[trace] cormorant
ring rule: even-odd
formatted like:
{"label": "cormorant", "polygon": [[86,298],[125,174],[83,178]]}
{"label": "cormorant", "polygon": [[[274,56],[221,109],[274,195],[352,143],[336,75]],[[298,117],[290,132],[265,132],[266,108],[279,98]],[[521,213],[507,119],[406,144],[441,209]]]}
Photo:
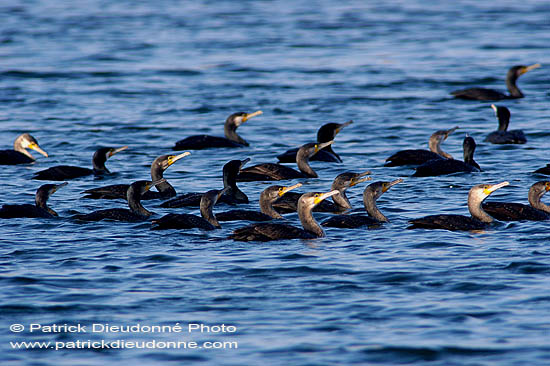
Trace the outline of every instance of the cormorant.
{"label": "cormorant", "polygon": [[482,205],[483,200],[496,190],[509,184],[508,181],[493,185],[489,184],[483,184],[477,185],[470,189],[468,196],[468,208],[472,217],[452,214],[448,214],[432,215],[421,218],[415,219],[408,221],[412,225],[406,228],[408,229],[422,228],[427,229],[444,229],[452,231],[482,230],[495,220],[483,210]]}
{"label": "cormorant", "polygon": [[[317,142],[321,143],[333,141],[338,133],[345,127],[354,122],[351,120],[342,124],[336,123],[327,123],[320,127],[317,133]],[[333,150],[331,144],[321,150],[310,159],[312,161],[321,161],[342,163],[340,156],[335,152]],[[284,153],[277,156],[279,163],[296,163],[296,155],[299,148],[294,148],[288,150]]]}
{"label": "cormorant", "polygon": [[31,179],[56,181],[67,180],[90,175],[100,175],[111,172],[105,167],[106,160],[115,154],[128,148],[128,146],[124,146],[119,148],[106,147],[98,149],[94,154],[92,159],[93,169],[64,165],[56,166],[37,172]]}
{"label": "cormorant", "polygon": [[[116,184],[87,190],[83,192],[86,194],[83,198],[96,199],[126,199],[126,195],[130,184]],[[158,181],[163,178],[163,174],[170,166],[183,157],[190,155],[190,152],[185,152],[178,155],[163,155],[156,158],[151,165],[151,181]],[[165,199],[176,196],[176,192],[173,186],[167,181],[165,181],[156,185],[157,192],[149,190],[141,197],[141,200],[161,199]]]}
{"label": "cormorant", "polygon": [[276,185],[268,187],[261,192],[259,202],[261,212],[248,210],[234,210],[218,213],[216,216],[219,221],[235,221],[239,220],[258,221],[268,221],[272,219],[280,219],[284,218],[273,208],[273,203],[282,197],[288,192],[303,185],[300,183],[287,187]]}
{"label": "cormorant", "polygon": [[502,221],[518,221],[522,220],[539,221],[550,219],[550,207],[542,202],[541,199],[544,194],[550,190],[550,181],[539,181],[531,186],[528,193],[528,200],[531,205],[526,205],[518,203],[498,202],[487,202],[483,203],[483,209],[490,215],[496,219]]}
{"label": "cormorant", "polygon": [[[237,187],[236,178],[240,170],[246,163],[250,161],[250,157],[243,160],[232,160],[225,164],[222,171],[224,188],[228,188],[217,202],[231,204],[244,204],[249,203],[248,196]],[[199,207],[203,193],[195,192],[190,192],[178,196],[161,204],[161,207],[169,208],[192,207]]]}
{"label": "cormorant", "polygon": [[542,65],[538,64],[527,66],[520,65],[518,66],[514,66],[508,70],[506,81],[507,88],[510,94],[508,95],[492,89],[482,88],[472,88],[450,92],[457,98],[470,100],[491,101],[496,101],[504,99],[512,99],[523,98],[524,96],[516,84],[518,78],[525,73],[533,69],[540,67]]}
{"label": "cormorant", "polygon": [[523,144],[527,142],[527,140],[522,130],[513,130],[507,131],[510,119],[511,114],[508,108],[503,106],[497,106],[493,104],[491,106],[495,112],[499,123],[498,130],[494,131],[489,134],[484,141],[489,142],[495,144]]}
{"label": "cormorant", "polygon": [[213,208],[220,197],[224,194],[228,187],[221,190],[210,190],[202,195],[200,203],[200,209],[201,217],[189,214],[181,214],[171,213],[164,216],[159,219],[152,221],[152,230],[179,229],[185,229],[198,228],[204,230],[212,230],[221,228],[216,217],[213,212]]}
{"label": "cormorant", "polygon": [[[337,213],[345,211],[352,207],[346,195],[346,191],[348,188],[371,179],[370,177],[365,177],[366,175],[371,174],[371,171],[367,171],[361,173],[347,172],[339,174],[334,180],[331,187],[331,190],[336,190],[339,192],[332,197],[334,203],[330,202],[326,200],[317,205],[313,210],[317,212],[328,212]],[[299,199],[303,193],[295,192],[290,192],[277,201],[273,204],[274,208],[280,213],[296,212]]]}
{"label": "cormorant", "polygon": [[224,125],[224,131],[225,137],[220,137],[205,135],[196,135],[190,136],[182,140],[178,141],[172,149],[175,150],[197,150],[211,148],[233,148],[249,146],[249,143],[236,133],[236,129],[247,120],[263,113],[262,111],[257,111],[250,114],[243,112],[234,113],[228,117]]}
{"label": "cormorant", "polygon": [[376,225],[385,222],[389,222],[389,219],[381,213],[376,204],[376,200],[393,186],[403,181],[403,179],[398,179],[390,182],[383,182],[381,181],[372,183],[366,187],[363,193],[363,201],[365,209],[369,215],[367,216],[361,214],[339,215],[334,216],[324,221],[321,225],[327,227],[350,228],[355,228],[367,225]]}
{"label": "cormorant", "polygon": [[470,173],[471,172],[478,172],[482,170],[476,162],[475,162],[473,158],[476,146],[475,140],[467,135],[463,142],[463,147],[464,161],[461,161],[453,159],[437,159],[431,160],[417,167],[413,176],[419,177],[436,176],[450,174],[460,172]]}
{"label": "cormorant", "polygon": [[537,170],[532,173],[547,175],[550,175],[550,164],[547,164],[545,167],[537,169]]}
{"label": "cormorant", "polygon": [[303,194],[300,199],[298,205],[298,213],[303,229],[297,228],[288,224],[272,223],[262,223],[250,225],[242,228],[236,229],[228,238],[239,241],[267,241],[287,239],[311,239],[321,237],[325,235],[323,230],[315,220],[312,214],[312,209],[323,200],[336,194],[339,192],[335,190],[327,193],[314,193],[312,192]]}
{"label": "cormorant", "polygon": [[319,151],[325,147],[331,145],[334,141],[330,141],[325,143],[308,143],[300,147],[296,156],[297,160],[297,164],[300,171],[298,171],[280,164],[270,163],[265,163],[242,169],[237,177],[237,181],[273,181],[300,178],[317,178],[318,176],[316,172],[310,167],[309,162],[310,157],[314,155]]}
{"label": "cormorant", "polygon": [[48,158],[48,155],[45,151],[41,149],[38,143],[34,137],[27,133],[24,133],[17,137],[14,143],[14,150],[0,150],[0,165],[7,165],[26,164],[31,163],[35,161],[35,159],[26,149],[31,149],[36,151]]}
{"label": "cormorant", "polygon": [[432,134],[428,142],[429,150],[419,149],[411,149],[399,151],[386,159],[386,163],[383,165],[389,167],[393,166],[412,165],[420,165],[430,160],[446,158],[447,159],[454,159],[451,155],[443,151],[441,147],[442,142],[452,133],[460,127],[457,126],[448,130],[439,130]]}
{"label": "cormorant", "polygon": [[130,222],[138,222],[146,220],[154,214],[146,209],[141,205],[141,196],[151,188],[151,187],[163,182],[164,178],[156,182],[144,180],[136,181],[130,185],[127,191],[127,201],[130,209],[117,208],[105,209],[96,211],[86,214],[80,214],[72,216],[75,219],[85,221],[99,221],[105,219]]}
{"label": "cormorant", "polygon": [[37,191],[35,197],[35,205],[27,204],[5,204],[0,210],[0,219],[28,217],[33,218],[37,217],[44,218],[51,218],[59,215],[54,210],[47,206],[47,201],[50,196],[62,187],[69,183],[65,182],[61,184],[46,184],[41,186]]}

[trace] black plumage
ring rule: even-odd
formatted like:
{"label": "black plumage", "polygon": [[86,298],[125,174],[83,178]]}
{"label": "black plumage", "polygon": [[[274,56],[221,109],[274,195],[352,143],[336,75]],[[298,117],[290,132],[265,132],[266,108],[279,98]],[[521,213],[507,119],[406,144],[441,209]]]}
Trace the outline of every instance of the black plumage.
{"label": "black plumage", "polygon": [[527,142],[524,132],[521,130],[507,130],[508,128],[511,115],[509,109],[503,106],[497,106],[493,104],[491,106],[494,110],[496,114],[498,121],[499,126],[497,130],[492,132],[486,137],[485,142],[489,142],[495,144],[523,144]]}
{"label": "black plumage", "polygon": [[0,218],[6,219],[11,218],[21,218],[25,217],[30,218],[50,218],[58,216],[57,212],[56,212],[47,205],[48,198],[59,189],[68,184],[67,182],[60,184],[46,184],[41,186],[37,191],[35,197],[35,205],[29,204],[5,204],[0,210]]}

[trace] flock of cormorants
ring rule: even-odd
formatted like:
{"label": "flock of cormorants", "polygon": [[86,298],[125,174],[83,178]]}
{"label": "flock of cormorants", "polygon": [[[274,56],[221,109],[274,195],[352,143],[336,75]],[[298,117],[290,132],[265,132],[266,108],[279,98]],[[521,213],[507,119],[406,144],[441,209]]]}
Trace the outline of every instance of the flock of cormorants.
{"label": "flock of cormorants", "polygon": [[[342,123],[328,123],[319,128],[316,142],[307,143],[298,148],[289,150],[278,156],[279,163],[264,163],[244,168],[249,159],[229,161],[223,168],[223,189],[188,193],[178,196],[173,186],[163,177],[163,173],[173,164],[191,153],[161,155],[151,163],[151,181],[141,180],[128,185],[119,184],[85,190],[85,199],[126,199],[130,209],[114,208],[74,215],[72,219],[84,221],[97,221],[105,219],[133,222],[147,221],[154,214],[141,205],[141,200],[162,199],[161,207],[170,208],[187,207],[200,207],[201,216],[178,213],[171,213],[152,221],[152,230],[198,228],[204,230],[213,230],[220,227],[219,221],[255,221],[259,222],[235,230],[228,238],[241,241],[264,241],[299,238],[307,239],[325,236],[322,227],[356,228],[363,226],[377,226],[389,221],[377,207],[376,200],[403,179],[373,182],[364,189],[363,200],[366,214],[345,214],[352,206],[345,193],[348,188],[369,180],[370,171],[358,173],[346,172],[335,177],[330,191],[322,193],[297,193],[293,190],[300,187],[301,182],[290,186],[273,185],[261,192],[259,201],[260,211],[236,210],[214,213],[213,209],[218,201],[234,205],[249,202],[248,196],[237,187],[237,182],[287,180],[319,177],[309,164],[310,160],[329,162],[343,162],[332,148],[335,136],[353,121]],[[408,229],[481,230],[496,219],[501,221],[524,220],[550,220],[550,207],[540,201],[542,196],[550,190],[550,181],[541,181],[532,185],[528,194],[529,205],[515,203],[483,202],[492,192],[509,184],[505,182],[497,184],[480,184],[471,188],[468,195],[468,206],[471,216],[451,215],[433,215],[411,220]],[[424,177],[462,172],[478,172],[483,169],[473,160],[476,143],[472,137],[466,136],[463,143],[464,160],[458,160],[442,150],[441,145],[459,126],[450,129],[437,131],[429,138],[429,150],[414,149],[400,151],[387,158],[385,166],[416,166],[414,176]],[[194,135],[177,142],[172,150],[195,150],[209,148],[233,148],[250,146],[237,132],[237,128],[249,119],[263,113],[257,110],[253,113],[238,112],[228,116],[224,126],[225,137]],[[65,165],[57,166],[35,173],[32,179],[55,181],[64,181],[88,175],[101,175],[110,173],[105,164],[108,158],[128,148],[124,146],[117,148],[107,147],[98,149],[92,157],[92,169]],[[0,210],[0,218],[33,217],[51,218],[59,215],[46,204],[49,196],[68,183],[44,184],[37,190],[35,204],[13,205],[5,204]],[[451,92],[457,98],[472,100],[492,101],[525,97],[516,85],[517,77],[541,65],[536,64],[529,66],[514,66],[508,71],[506,83],[510,95],[486,88],[473,88]],[[31,135],[26,133],[16,138],[13,150],[0,150],[0,165],[28,164],[36,161],[27,148],[49,157]],[[508,130],[510,111],[505,107],[492,104],[499,123],[497,130],[487,136],[485,141],[496,144],[522,144],[528,141],[521,130]],[[277,222],[288,212],[297,212],[303,228]],[[312,215],[312,211],[337,213],[319,225]],[[550,164],[533,173],[550,175]],[[298,170],[293,169],[280,163],[297,163]],[[330,196],[333,202],[325,201]],[[154,186],[157,191],[149,191]]]}

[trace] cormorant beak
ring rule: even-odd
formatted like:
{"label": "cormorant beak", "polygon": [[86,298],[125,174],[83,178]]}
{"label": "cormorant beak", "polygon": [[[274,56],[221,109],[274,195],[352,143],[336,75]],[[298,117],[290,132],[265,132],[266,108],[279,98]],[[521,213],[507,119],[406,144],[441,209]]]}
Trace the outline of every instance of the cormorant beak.
{"label": "cormorant beak", "polygon": [[486,188],[483,190],[484,194],[489,195],[498,189],[503,187],[509,185],[509,182],[505,181],[503,182],[498,184],[492,185],[491,184],[489,188]]}
{"label": "cormorant beak", "polygon": [[384,193],[390,189],[393,186],[399,183],[403,182],[403,179],[399,178],[400,179],[397,179],[388,183],[384,187],[382,191]]}
{"label": "cormorant beak", "polygon": [[316,205],[327,198],[328,198],[335,195],[339,193],[339,191],[338,190],[334,190],[327,193],[325,193],[319,194],[314,197],[314,204]]}
{"label": "cormorant beak", "polygon": [[242,119],[242,122],[246,122],[247,120],[263,113],[261,110],[259,110],[257,111],[249,114],[245,114]]}
{"label": "cormorant beak", "polygon": [[251,158],[247,158],[241,161],[240,169],[241,168],[247,163],[251,160]]}
{"label": "cormorant beak", "polygon": [[528,66],[527,66],[522,69],[521,74],[523,74],[534,69],[541,67],[541,64],[539,63],[535,64],[532,65]]}
{"label": "cormorant beak", "polygon": [[343,128],[353,123],[353,120],[349,120],[351,121],[348,121],[340,125],[335,131],[335,135],[339,133]]}
{"label": "cormorant beak", "polygon": [[458,128],[459,130],[459,126],[455,126],[455,127],[446,131],[445,135],[445,139],[451,134],[457,130]]}
{"label": "cormorant beak", "polygon": [[319,143],[315,145],[315,149],[313,155],[317,153],[317,152],[330,145],[335,141],[332,141],[334,140],[323,143]]}
{"label": "cormorant beak", "polygon": [[497,113],[498,109],[498,108],[495,104],[491,104],[491,107],[497,115],[498,111]]}
{"label": "cormorant beak", "polygon": [[152,186],[156,186],[158,184],[166,182],[166,179],[162,178],[161,179],[154,181],[149,184],[147,184],[145,192],[146,191],[148,191]]}
{"label": "cormorant beak", "polygon": [[48,156],[47,152],[46,152],[40,148],[37,143],[36,143],[33,142],[28,145],[28,148],[34,150],[43,155],[46,157],[48,157]]}
{"label": "cormorant beak", "polygon": [[55,193],[56,191],[65,186],[68,185],[68,182],[65,182],[60,184],[54,185],[54,186],[51,192],[51,194]]}
{"label": "cormorant beak", "polygon": [[[352,187],[358,184],[372,179],[371,177],[364,177],[365,176],[373,173],[371,171],[367,171],[357,175],[357,177],[351,179],[349,186]],[[361,178],[361,177],[363,177],[365,178]]]}
{"label": "cormorant beak", "polygon": [[174,163],[182,158],[187,156],[191,154],[190,152],[184,152],[184,153],[177,155],[170,156],[168,159],[168,166],[170,166]]}
{"label": "cormorant beak", "polygon": [[117,153],[127,149],[128,147],[129,146],[125,146],[118,148],[114,149],[109,152],[108,157],[111,157]]}
{"label": "cormorant beak", "polygon": [[280,197],[284,195],[286,193],[296,188],[298,188],[302,186],[302,183],[298,183],[292,186],[287,187],[283,187],[283,188],[279,190],[278,195]]}

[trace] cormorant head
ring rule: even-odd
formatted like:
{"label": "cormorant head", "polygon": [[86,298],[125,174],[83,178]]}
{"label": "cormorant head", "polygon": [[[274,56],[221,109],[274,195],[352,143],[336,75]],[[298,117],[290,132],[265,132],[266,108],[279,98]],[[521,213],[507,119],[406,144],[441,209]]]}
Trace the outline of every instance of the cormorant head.
{"label": "cormorant head", "polygon": [[286,186],[274,185],[267,188],[263,191],[262,190],[261,196],[268,200],[270,202],[274,202],[288,192],[294,189],[301,187],[302,186],[301,182],[291,186]]}
{"label": "cormorant head", "polygon": [[235,129],[245,122],[249,119],[254,117],[263,113],[261,110],[252,113],[238,112],[231,115],[226,119],[226,125],[230,125],[234,126]]}
{"label": "cormorant head", "polygon": [[509,185],[509,182],[505,181],[498,184],[490,185],[492,184],[480,184],[475,186],[470,189],[469,194],[469,199],[474,198],[478,202],[482,201],[496,190],[508,185]]}
{"label": "cormorant head", "polygon": [[320,127],[317,133],[317,142],[322,143],[334,140],[335,136],[345,127],[349,125],[354,122],[351,120],[342,124],[336,123],[327,123]]}
{"label": "cormorant head", "polygon": [[34,150],[48,158],[48,154],[43,150],[42,150],[38,144],[37,140],[31,135],[27,133],[25,133],[17,137],[14,143],[14,150],[18,150],[18,146],[24,149],[30,149]]}
{"label": "cormorant head", "polygon": [[472,137],[467,134],[465,138],[464,139],[463,143],[464,161],[467,161],[473,158],[474,153],[477,145],[476,145],[475,141]]}
{"label": "cormorant head", "polygon": [[371,171],[367,171],[361,173],[347,172],[339,174],[333,181],[331,189],[334,190],[344,191],[348,188],[371,179],[371,177],[364,177],[367,175],[371,174]]}
{"label": "cormorant head", "polygon": [[508,79],[516,81],[518,77],[534,69],[541,67],[541,64],[537,63],[538,64],[528,65],[530,66],[521,65],[513,66],[513,67],[509,69],[507,76]]}
{"label": "cormorant head", "polygon": [[[127,196],[133,195],[137,195],[137,197],[140,197],[148,191],[150,190],[150,188],[158,184],[162,183],[166,181],[163,177],[162,179],[156,180],[157,181],[142,180],[134,182],[130,185],[127,192]],[[130,201],[129,198],[128,201]]]}
{"label": "cormorant head", "polygon": [[[37,206],[45,205],[49,197],[59,189],[67,185],[68,181],[60,184],[45,184],[39,187],[36,193],[35,197],[35,201]],[[51,213],[53,214],[58,215],[54,212]]]}
{"label": "cormorant head", "polygon": [[106,147],[100,148],[94,153],[92,161],[94,163],[94,167],[98,166],[99,167],[100,167],[105,164],[108,158],[112,157],[112,156],[121,151],[125,150],[129,147],[125,146],[118,148]]}
{"label": "cormorant head", "polygon": [[363,195],[372,197],[376,201],[380,196],[386,192],[392,187],[397,184],[403,182],[403,179],[400,178],[392,181],[380,181],[372,183],[365,188]]}
{"label": "cormorant head", "polygon": [[443,141],[451,134],[458,129],[459,129],[459,126],[454,126],[456,127],[446,130],[439,130],[435,132],[431,135],[430,140],[431,141],[432,139],[437,141],[438,143]]}
{"label": "cormorant head", "polygon": [[232,160],[225,164],[222,169],[224,177],[229,176],[234,176],[236,177],[242,167],[252,159],[248,158],[247,158],[243,160]]}
{"label": "cormorant head", "polygon": [[339,193],[339,190],[333,190],[326,193],[319,193],[311,192],[303,194],[300,198],[298,202],[298,211],[306,207],[310,210],[312,209],[321,202],[326,199]]}
{"label": "cormorant head", "polygon": [[506,131],[508,127],[511,114],[508,108],[504,106],[498,106],[492,103],[491,108],[494,110],[498,120],[499,124],[499,131]]}
{"label": "cormorant head", "polygon": [[153,162],[151,166],[151,169],[159,169],[162,171],[164,171],[177,161],[184,157],[185,157],[191,154],[190,152],[184,152],[184,153],[176,155],[163,155],[156,158]]}

